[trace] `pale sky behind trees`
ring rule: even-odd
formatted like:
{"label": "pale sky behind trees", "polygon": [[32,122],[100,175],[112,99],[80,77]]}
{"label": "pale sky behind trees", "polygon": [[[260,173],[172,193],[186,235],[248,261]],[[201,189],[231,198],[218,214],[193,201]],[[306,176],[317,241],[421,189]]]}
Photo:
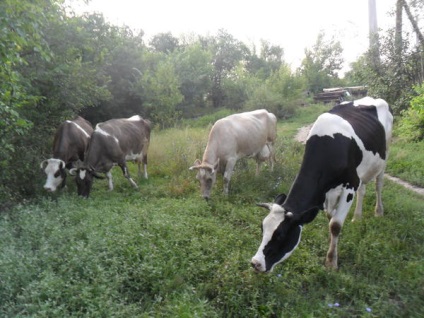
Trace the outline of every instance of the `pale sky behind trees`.
{"label": "pale sky behind trees", "polygon": [[[241,1],[225,0],[91,0],[88,6],[82,5],[81,0],[77,8],[77,12],[86,11],[102,12],[108,21],[117,25],[126,25],[135,29],[142,29],[145,33],[146,43],[153,36],[159,33],[171,32],[173,36],[178,37],[183,34],[215,35],[219,29],[223,29],[247,45],[255,44],[259,50],[259,43],[261,39],[268,41],[272,44],[281,46],[284,50],[284,59],[294,67],[298,67],[304,56],[304,49],[312,47],[316,40],[319,32],[323,29],[327,40],[334,36],[336,40],[340,41],[344,50],[345,69],[362,54],[367,50],[369,42],[368,35],[368,0],[297,0],[293,1],[283,0]],[[396,0],[376,0],[377,6],[377,17],[378,27],[383,30],[394,25],[395,18],[388,14],[395,9]],[[71,3],[75,4],[74,0],[67,0]]]}

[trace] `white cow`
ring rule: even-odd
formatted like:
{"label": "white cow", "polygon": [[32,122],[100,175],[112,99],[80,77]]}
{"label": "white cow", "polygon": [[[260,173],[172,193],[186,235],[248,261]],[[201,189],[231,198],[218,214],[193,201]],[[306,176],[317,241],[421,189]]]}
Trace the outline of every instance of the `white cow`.
{"label": "white cow", "polygon": [[217,121],[213,126],[209,134],[208,142],[202,160],[197,159],[189,170],[197,170],[197,178],[200,182],[200,186],[202,195],[207,201],[210,197],[211,190],[216,180],[216,174],[218,170],[223,175],[224,187],[224,193],[228,195],[230,181],[236,161],[244,157],[252,157],[257,161],[256,174],[259,173],[261,162],[269,160],[272,171],[275,160],[274,143],[277,135],[276,126],[277,121],[276,116],[264,109],[230,115]]}

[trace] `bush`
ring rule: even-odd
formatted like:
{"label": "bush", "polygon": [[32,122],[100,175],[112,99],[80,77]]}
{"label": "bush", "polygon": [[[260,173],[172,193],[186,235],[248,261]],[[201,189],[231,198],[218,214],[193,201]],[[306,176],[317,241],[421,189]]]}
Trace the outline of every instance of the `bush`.
{"label": "bush", "polygon": [[402,119],[399,126],[399,133],[400,137],[404,138],[409,141],[419,141],[424,139],[424,81],[420,86],[416,86],[415,90],[418,95],[412,99],[410,103],[410,107],[402,112]]}

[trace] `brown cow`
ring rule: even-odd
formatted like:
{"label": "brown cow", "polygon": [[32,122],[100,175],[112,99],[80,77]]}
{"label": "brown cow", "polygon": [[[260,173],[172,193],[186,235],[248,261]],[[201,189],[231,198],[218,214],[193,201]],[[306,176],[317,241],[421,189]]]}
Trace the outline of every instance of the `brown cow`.
{"label": "brown cow", "polygon": [[113,186],[112,175],[110,171],[114,165],[119,165],[124,175],[129,181],[133,187],[139,188],[131,177],[127,168],[126,161],[133,161],[138,163],[138,174],[141,175],[141,163],[144,163],[144,177],[148,179],[147,170],[147,154],[150,141],[150,122],[137,115],[129,118],[114,119],[101,123],[97,124],[92,136],[87,152],[86,157],[82,165],[75,169],[71,169],[71,174],[76,176],[76,180],[78,191],[78,195],[85,197],[89,196],[93,181],[93,177],[102,178],[98,173],[105,173],[109,182],[109,189],[113,191]]}

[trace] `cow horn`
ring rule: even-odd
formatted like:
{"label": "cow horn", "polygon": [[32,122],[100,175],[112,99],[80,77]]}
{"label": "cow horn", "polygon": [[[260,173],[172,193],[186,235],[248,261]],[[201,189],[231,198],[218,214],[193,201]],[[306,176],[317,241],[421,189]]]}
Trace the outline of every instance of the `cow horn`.
{"label": "cow horn", "polygon": [[195,169],[200,169],[201,165],[201,161],[198,159],[196,159],[193,165],[194,166],[192,166],[188,169],[191,171]]}
{"label": "cow horn", "polygon": [[271,210],[272,206],[272,204],[268,203],[257,203],[256,205],[260,207],[267,208],[265,209]]}
{"label": "cow horn", "polygon": [[48,161],[47,160],[43,160],[40,165],[40,169],[44,170],[46,167],[48,163]]}
{"label": "cow horn", "polygon": [[78,168],[72,168],[69,170],[69,174],[72,176],[75,176],[77,173]]}
{"label": "cow horn", "polygon": [[203,164],[204,165],[196,165],[189,168],[189,170],[200,169],[205,169],[211,171],[213,174],[214,170],[211,166]]}

